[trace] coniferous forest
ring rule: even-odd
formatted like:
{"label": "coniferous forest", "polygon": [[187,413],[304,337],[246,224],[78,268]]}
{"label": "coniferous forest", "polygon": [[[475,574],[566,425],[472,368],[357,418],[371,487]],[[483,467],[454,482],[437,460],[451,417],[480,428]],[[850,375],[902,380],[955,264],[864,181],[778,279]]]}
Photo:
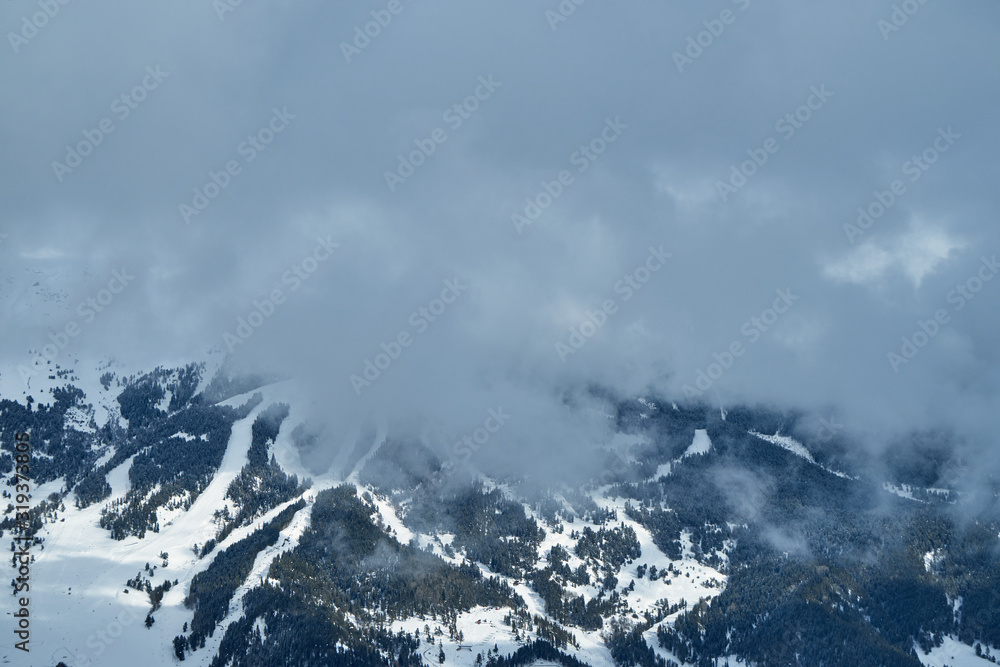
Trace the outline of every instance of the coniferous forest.
{"label": "coniferous forest", "polygon": [[[741,659],[747,665],[919,666],[919,656],[950,638],[968,645],[989,662],[1000,645],[1000,524],[988,506],[972,514],[956,493],[919,486],[939,477],[946,458],[930,456],[920,464],[888,451],[884,462],[894,479],[913,491],[908,498],[893,494],[853,464],[842,441],[804,439],[813,458],[773,445],[752,433],[796,432],[797,415],[756,408],[731,409],[725,419],[703,405],[653,411],[629,399],[613,399],[614,423],[619,433],[644,435],[625,466],[610,457],[601,478],[579,486],[543,486],[526,477],[497,480],[465,475],[426,443],[363,431],[348,458],[358,468],[357,481],[312,489],[312,481],[285,472],[275,454],[280,443],[301,441],[286,403],[265,403],[260,392],[225,407],[195,389],[202,379],[197,365],[128,378],[103,377],[115,389],[122,418],[99,427],[79,421],[89,408],[83,393],[72,385],[55,391],[49,403],[0,401],[0,431],[5,439],[0,462],[13,484],[12,434],[30,430],[38,452],[37,483],[62,479],[62,487],[34,507],[18,526],[9,507],[0,527],[5,536],[23,528],[43,550],[48,526],[90,506],[100,506],[98,524],[112,541],[156,535],[164,518],[188,511],[216,476],[237,423],[254,413],[244,463],[225,488],[225,503],[213,514],[214,538],[190,548],[201,564],[190,581],[153,583],[155,565],[122,583],[150,599],[145,628],[161,622],[163,600],[180,585],[189,620],[176,630],[171,648],[176,660],[204,659],[210,640],[212,665],[420,665],[446,658],[438,638],[398,625],[411,619],[433,624],[461,647],[463,622],[484,610],[497,610],[514,642],[510,651],[479,650],[476,665],[526,665],[539,660],[578,667],[585,635],[596,638],[620,667],[710,666]],[[696,567],[714,574],[689,598],[672,592]],[[218,397],[256,385],[243,380],[209,384]],[[693,456],[687,450],[700,429],[712,446]],[[637,607],[637,591],[652,586],[660,597]],[[111,472],[118,470],[128,489],[112,497]]]}

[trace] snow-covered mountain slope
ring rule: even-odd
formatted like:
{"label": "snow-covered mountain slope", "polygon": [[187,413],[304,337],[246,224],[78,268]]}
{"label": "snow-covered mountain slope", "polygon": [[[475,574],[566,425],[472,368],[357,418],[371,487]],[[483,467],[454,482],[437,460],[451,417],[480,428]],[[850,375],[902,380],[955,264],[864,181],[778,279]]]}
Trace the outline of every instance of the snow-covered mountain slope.
{"label": "snow-covered mountain slope", "polygon": [[[86,656],[95,664],[126,665],[135,655],[148,655],[155,665],[173,662],[170,640],[177,630],[173,626],[187,615],[182,606],[184,586],[211,562],[211,558],[199,560],[190,549],[216,535],[212,514],[222,506],[228,486],[246,462],[246,453],[250,443],[250,428],[260,409],[255,409],[249,416],[236,422],[223,461],[210,485],[186,511],[160,512],[163,519],[159,533],[117,541],[98,525],[102,504],[96,504],[78,511],[70,509],[57,522],[46,524],[38,535],[44,539],[44,550],[39,550],[32,568],[33,590],[33,633],[39,654],[66,652],[75,657],[75,663],[60,657],[67,664],[86,664]],[[125,582],[143,570],[146,563],[156,566],[153,584],[176,580],[179,586],[164,598],[163,607],[157,615],[157,624],[147,630],[141,626],[151,605],[143,593],[126,588]],[[115,481],[109,502],[124,498],[129,488],[127,470],[132,458],[108,475]],[[144,632],[128,631],[115,639],[107,628],[129,619]],[[233,542],[250,533],[250,527],[234,531],[226,541]],[[62,502],[71,507],[76,496],[71,492]],[[161,553],[168,553],[167,566],[162,565]]]}
{"label": "snow-covered mountain slope", "polygon": [[[870,481],[828,470],[801,440],[744,426],[747,411],[731,410],[726,421],[708,406],[680,407],[667,401],[622,400],[607,406],[618,432],[588,455],[609,467],[575,483],[524,476],[499,479],[471,468],[444,476],[435,443],[396,435],[385,422],[335,435],[308,422],[307,397],[298,382],[226,377],[215,362],[132,373],[106,364],[72,370],[77,381],[36,391],[31,405],[16,392],[0,398],[0,431],[11,499],[17,490],[12,457],[16,432],[29,431],[32,439],[31,521],[19,523],[12,504],[5,513],[3,538],[30,535],[30,655],[9,645],[0,650],[4,664],[85,666],[178,663],[201,665],[298,664],[450,664],[473,667],[505,658],[512,665],[545,661],[608,667],[617,665],[784,664],[788,651],[841,664],[955,665],[999,644],[992,628],[997,543],[1000,531],[984,522],[980,533],[947,528],[933,503],[903,500]],[[19,596],[4,596],[4,615],[13,628]],[[820,639],[853,636],[837,647]]]}

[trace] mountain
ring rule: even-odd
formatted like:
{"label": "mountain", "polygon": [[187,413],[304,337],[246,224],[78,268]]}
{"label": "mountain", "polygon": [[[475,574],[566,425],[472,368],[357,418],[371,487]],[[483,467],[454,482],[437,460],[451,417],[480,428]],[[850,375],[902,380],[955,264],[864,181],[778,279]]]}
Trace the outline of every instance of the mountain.
{"label": "mountain", "polygon": [[310,421],[295,379],[227,375],[218,356],[199,363],[136,371],[110,360],[94,365],[56,363],[24,380],[16,367],[0,369],[0,470],[6,479],[1,537],[11,541],[11,595],[4,596],[5,621],[15,631],[0,651],[5,665],[92,665],[206,665],[529,665],[673,667],[677,665],[987,665],[1000,651],[1000,524],[986,506],[955,490],[934,486],[946,461],[946,444],[911,451],[937,453],[913,460],[891,452],[874,468],[844,435],[810,436],[802,415],[756,406],[678,405],[660,396],[619,397],[595,388],[615,435],[600,449],[579,454],[602,463],[589,479],[546,479],[530,473],[498,477],[456,460],[443,446],[383,420],[342,439]]}

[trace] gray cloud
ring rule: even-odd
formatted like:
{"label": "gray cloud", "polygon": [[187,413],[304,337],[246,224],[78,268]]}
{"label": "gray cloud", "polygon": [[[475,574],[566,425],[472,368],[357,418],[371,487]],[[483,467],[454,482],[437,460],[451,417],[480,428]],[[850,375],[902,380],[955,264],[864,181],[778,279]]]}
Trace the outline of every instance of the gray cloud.
{"label": "gray cloud", "polygon": [[[59,272],[68,309],[90,296],[122,265],[136,272],[136,281],[79,340],[80,353],[125,355],[148,364],[194,356],[213,346],[276,287],[288,298],[233,355],[239,363],[303,376],[332,421],[348,424],[381,410],[443,421],[449,435],[469,432],[498,404],[517,416],[500,436],[525,459],[542,450],[557,459],[604,432],[563,412],[563,390],[598,381],[632,393],[654,389],[676,397],[736,341],[746,348],[703,396],[713,402],[763,401],[811,409],[837,407],[846,425],[876,444],[911,429],[953,428],[979,453],[995,440],[997,399],[997,283],[989,283],[959,312],[947,296],[1000,249],[997,231],[996,35],[1000,12],[992,2],[928,3],[885,39],[877,21],[891,19],[892,3],[847,2],[832,6],[721,2],[711,6],[584,3],[553,30],[545,13],[559,3],[402,3],[403,8],[348,64],[342,49],[386,2],[346,8],[316,2],[244,3],[220,18],[210,3],[65,5],[30,40],[0,56],[7,103],[0,108],[1,265],[14,284],[23,285],[30,271]],[[15,363],[74,313],[43,315],[36,304],[3,326],[6,355]],[[562,362],[554,347],[609,297],[621,307],[580,351]],[[413,342],[360,397],[348,379],[404,330]],[[896,373],[886,356],[943,307],[951,320]],[[843,229],[898,178],[907,191],[852,245]],[[660,244],[674,257],[626,302],[614,286]],[[510,219],[565,169],[574,181],[519,235]],[[384,175],[438,127],[448,138],[392,192]],[[457,278],[469,288],[418,336],[409,318]],[[341,246],[294,293],[282,277],[328,236]],[[723,203],[717,184],[773,137],[779,148]],[[231,160],[241,168],[189,225],[178,211]],[[680,73],[673,57],[727,8],[736,18]],[[52,166],[107,118],[115,127],[60,183]],[[950,126],[962,138],[912,182],[904,165]],[[770,307],[776,290],[788,288],[801,298],[751,343],[743,325]],[[581,172],[573,157],[615,116],[629,127]],[[251,162],[239,147],[266,127],[276,107],[296,116]],[[444,115],[490,75],[501,84],[454,130]],[[124,119],[114,103],[142,83],[150,66],[169,73]],[[806,103],[815,85],[833,93],[790,137],[780,121]],[[0,24],[15,34],[40,5],[22,0],[3,5]]]}

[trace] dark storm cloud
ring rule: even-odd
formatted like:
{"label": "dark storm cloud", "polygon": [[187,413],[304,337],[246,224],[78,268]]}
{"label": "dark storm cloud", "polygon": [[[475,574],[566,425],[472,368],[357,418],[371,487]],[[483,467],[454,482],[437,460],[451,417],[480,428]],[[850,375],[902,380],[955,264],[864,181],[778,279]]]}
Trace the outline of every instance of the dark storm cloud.
{"label": "dark storm cloud", "polygon": [[[655,389],[682,399],[688,384],[709,402],[768,401],[810,408],[837,406],[847,427],[871,434],[872,443],[909,428],[955,427],[980,448],[996,439],[998,282],[985,282],[960,310],[948,296],[997,253],[997,110],[1000,10],[993,3],[896,3],[845,2],[834,5],[722,1],[710,4],[564,2],[560,3],[374,2],[348,8],[319,2],[241,3],[227,12],[208,2],[153,5],[66,3],[27,39],[41,2],[6,2],[0,17],[7,38],[0,68],[6,94],[1,113],[2,261],[8,274],[38,268],[91,273],[93,281],[67,281],[68,304],[75,307],[121,266],[133,267],[138,278],[85,343],[96,354],[114,350],[154,364],[218,348],[275,288],[286,298],[233,353],[239,362],[304,376],[334,423],[381,411],[442,420],[451,439],[471,431],[498,405],[513,413],[503,446],[548,452],[602,438],[605,431],[564,412],[564,389],[594,380],[632,393]],[[350,380],[403,332],[413,339],[360,395]],[[902,366],[889,360],[941,308],[950,319]],[[15,358],[57,322],[38,318],[4,330]],[[561,359],[557,351],[610,298],[616,307],[579,350]],[[844,230],[898,181],[906,187],[860,235]],[[625,284],[661,244],[672,257],[625,300]],[[319,238],[340,245],[294,288],[288,273],[312,256]],[[433,320],[417,314],[440,296],[448,280],[468,286]],[[783,313],[773,310],[779,289],[797,297]],[[519,232],[516,215],[533,218]]]}

